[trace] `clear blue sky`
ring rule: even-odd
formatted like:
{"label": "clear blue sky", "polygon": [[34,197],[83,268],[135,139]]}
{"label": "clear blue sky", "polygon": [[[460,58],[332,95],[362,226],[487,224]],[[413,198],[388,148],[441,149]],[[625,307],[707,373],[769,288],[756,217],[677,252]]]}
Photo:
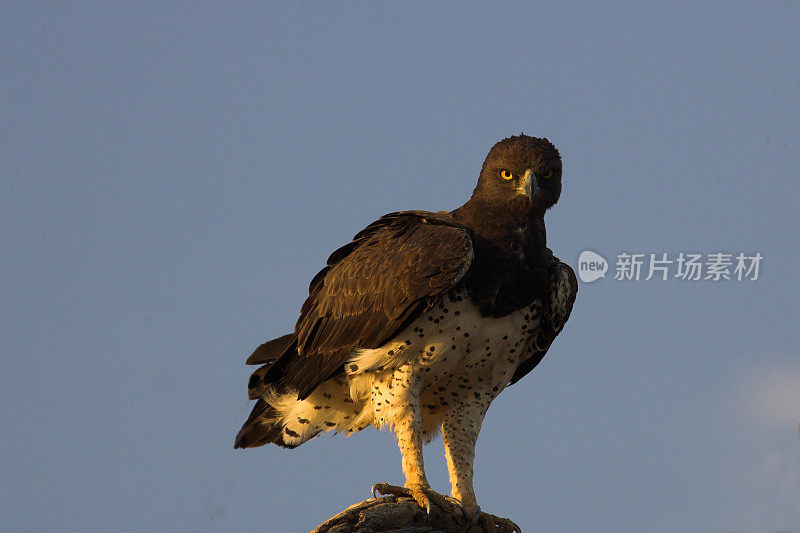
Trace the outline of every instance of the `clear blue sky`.
{"label": "clear blue sky", "polygon": [[[564,157],[563,198],[547,217],[549,246],[574,267],[581,250],[594,250],[612,262],[607,278],[582,284],[571,320],[540,367],[494,402],[478,442],[476,492],[483,509],[512,518],[527,532],[724,532],[800,531],[800,239],[800,6],[797,2],[629,3],[130,3],[2,2],[1,12],[2,345],[0,529],[4,531],[303,531],[368,495],[374,481],[401,482],[400,456],[391,433],[369,430],[351,438],[324,436],[295,449],[233,450],[233,437],[249,411],[244,360],[259,343],[291,330],[310,281],[329,253],[382,213],[404,209],[453,209],[469,197],[485,154],[495,141],[521,131],[553,140]],[[621,253],[762,253],[757,281],[615,281],[612,264]],[[449,491],[441,443],[425,448],[429,478],[436,490]]]}

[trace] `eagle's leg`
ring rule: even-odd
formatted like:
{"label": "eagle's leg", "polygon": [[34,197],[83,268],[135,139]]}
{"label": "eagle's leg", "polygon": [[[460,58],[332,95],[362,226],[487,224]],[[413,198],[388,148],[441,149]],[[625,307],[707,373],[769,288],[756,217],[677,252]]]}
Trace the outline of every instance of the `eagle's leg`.
{"label": "eagle's leg", "polygon": [[[496,532],[497,527],[505,531],[520,531],[519,527],[510,520],[483,513],[477,503],[473,487],[473,467],[476,441],[489,403],[489,399],[481,402],[467,403],[457,402],[452,407],[453,411],[460,416],[445,416],[442,426],[442,433],[446,459],[452,488],[452,496],[460,501],[466,514],[472,517],[472,526],[480,522],[486,531]],[[476,389],[474,394],[484,397],[481,390]]]}
{"label": "eagle's leg", "polygon": [[[385,374],[374,382],[372,389],[372,401],[375,412],[375,422],[380,426],[391,423],[397,438],[402,457],[402,469],[406,479],[404,486],[421,507],[430,512],[431,501],[439,505],[448,500],[432,490],[425,475],[423,453],[423,426],[420,405],[420,378],[411,364],[407,364],[391,372]],[[378,491],[386,493],[380,486],[376,486]]]}
{"label": "eagle's leg", "polygon": [[445,416],[442,425],[442,435],[448,471],[452,487],[452,496],[460,501],[467,515],[471,516],[478,507],[473,487],[473,466],[477,437],[487,408],[479,404],[456,402],[452,407],[451,412],[459,414],[455,416]]}
{"label": "eagle's leg", "polygon": [[418,401],[411,403],[399,413],[393,424],[402,457],[402,469],[406,479],[405,486],[411,488],[416,486],[429,487],[424,470],[424,461],[422,447],[423,426]]}

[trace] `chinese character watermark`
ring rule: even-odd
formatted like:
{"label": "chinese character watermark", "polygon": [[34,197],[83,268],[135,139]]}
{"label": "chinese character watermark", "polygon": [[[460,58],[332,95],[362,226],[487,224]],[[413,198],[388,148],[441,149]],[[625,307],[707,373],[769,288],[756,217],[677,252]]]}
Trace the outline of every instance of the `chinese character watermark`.
{"label": "chinese character watermark", "polygon": [[[662,253],[644,253],[622,252],[616,256],[614,279],[619,281],[660,280],[676,279],[686,281],[699,281],[703,280],[714,281],[755,281],[759,279],[761,262],[763,257],[759,252],[749,255],[743,252],[736,253],[714,252],[705,254],[690,252],[680,252],[676,254]],[[596,252],[586,250],[580,254],[578,262],[578,274],[582,282],[588,283],[604,277],[609,265],[605,258]]]}

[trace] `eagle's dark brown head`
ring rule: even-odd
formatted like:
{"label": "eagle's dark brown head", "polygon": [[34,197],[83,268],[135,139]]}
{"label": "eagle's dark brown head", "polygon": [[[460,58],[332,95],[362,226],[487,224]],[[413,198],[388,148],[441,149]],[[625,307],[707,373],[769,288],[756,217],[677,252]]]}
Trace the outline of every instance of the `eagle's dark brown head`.
{"label": "eagle's dark brown head", "polygon": [[526,214],[541,214],[557,202],[561,191],[561,179],[562,165],[559,151],[545,138],[537,138],[522,134],[504,139],[495,144],[489,152],[482,166],[478,183],[473,193],[473,197],[477,197],[494,204],[506,205],[512,212],[522,211]]}
{"label": "eagle's dark brown head", "polygon": [[453,216],[462,223],[497,243],[508,243],[522,239],[525,247],[544,248],[546,241],[544,222],[544,212],[558,201],[561,191],[562,164],[559,152],[546,138],[538,138],[522,134],[501,140],[492,147],[483,163],[478,182],[469,201],[453,212]]}

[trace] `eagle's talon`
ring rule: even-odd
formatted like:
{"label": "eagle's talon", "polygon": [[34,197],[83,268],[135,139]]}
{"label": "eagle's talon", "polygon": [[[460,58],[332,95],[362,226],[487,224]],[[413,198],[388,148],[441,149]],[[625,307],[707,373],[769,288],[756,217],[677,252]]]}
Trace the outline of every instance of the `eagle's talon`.
{"label": "eagle's talon", "polygon": [[378,499],[380,497],[379,494],[378,486],[383,484],[381,483],[377,483],[372,485],[371,489],[371,493],[372,493],[374,499]]}
{"label": "eagle's talon", "polygon": [[386,495],[402,496],[406,496],[410,495],[407,489],[403,487],[396,486],[383,482],[379,482],[372,485],[371,490],[374,498],[379,498]]}
{"label": "eagle's talon", "polygon": [[407,487],[403,487],[387,484],[389,483],[376,483],[371,488],[373,496],[377,498],[381,495],[393,495],[397,497],[409,497],[415,500],[420,507],[425,509],[427,514],[430,515],[432,511],[432,503],[449,513],[453,512],[457,509],[463,510],[463,506],[455,499],[438,493],[426,485],[420,484],[413,484]]}
{"label": "eagle's talon", "polygon": [[467,518],[467,511],[466,509],[460,500],[454,497],[450,496],[442,495],[453,507],[461,510],[461,512],[465,519]]}
{"label": "eagle's talon", "polygon": [[421,484],[414,484],[406,488],[411,496],[420,506],[426,510],[427,515],[431,515],[431,500],[437,496],[442,497],[426,486]]}

